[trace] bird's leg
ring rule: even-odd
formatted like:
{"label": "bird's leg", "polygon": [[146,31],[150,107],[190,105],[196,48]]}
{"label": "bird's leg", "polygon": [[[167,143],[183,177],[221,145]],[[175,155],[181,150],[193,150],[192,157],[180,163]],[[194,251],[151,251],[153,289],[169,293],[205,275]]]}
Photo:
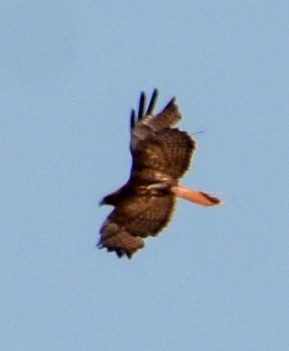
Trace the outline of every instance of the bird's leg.
{"label": "bird's leg", "polygon": [[202,191],[191,189],[186,188],[179,185],[175,186],[172,186],[171,191],[177,196],[192,202],[196,204],[204,206],[208,206],[221,205],[223,202],[218,198]]}

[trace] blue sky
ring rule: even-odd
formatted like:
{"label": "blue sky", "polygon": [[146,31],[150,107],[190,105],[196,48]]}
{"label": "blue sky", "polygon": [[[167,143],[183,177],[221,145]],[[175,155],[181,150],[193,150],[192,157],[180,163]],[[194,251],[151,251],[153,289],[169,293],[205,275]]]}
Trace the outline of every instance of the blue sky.
{"label": "blue sky", "polygon": [[[289,350],[289,260],[288,201],[289,67],[289,5],[287,1],[100,1],[5,1],[0,4],[1,129],[0,134],[0,225],[2,236],[0,266],[0,307],[1,349],[14,351],[141,350],[256,351]],[[222,195],[225,203],[222,207],[205,209],[180,200],[172,223],[158,238],[146,240],[146,248],[129,261],[95,248],[99,228],[111,208],[97,206],[101,197],[119,187],[129,176],[130,163],[128,126],[130,109],[137,106],[140,90],[150,94],[155,87],[160,89],[159,110],[175,95],[183,115],[181,128],[192,133],[205,130],[203,134],[197,134],[198,150],[192,169],[183,180],[182,184]]]}

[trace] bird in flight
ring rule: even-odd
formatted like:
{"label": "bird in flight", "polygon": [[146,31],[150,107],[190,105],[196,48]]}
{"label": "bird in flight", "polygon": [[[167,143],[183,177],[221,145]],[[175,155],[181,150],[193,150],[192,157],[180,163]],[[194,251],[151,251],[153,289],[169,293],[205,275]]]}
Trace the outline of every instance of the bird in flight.
{"label": "bird in flight", "polygon": [[144,247],[144,239],[150,236],[156,236],[169,222],[173,213],[177,196],[199,205],[208,206],[220,205],[222,203],[220,199],[205,192],[186,188],[177,183],[189,168],[192,157],[196,149],[196,141],[186,132],[174,127],[181,119],[181,114],[174,98],[173,97],[160,113],[153,114],[154,107],[158,96],[158,90],[155,89],[146,110],[146,96],[142,91],[140,98],[138,113],[133,109],[131,113],[130,126],[131,139],[130,144],[130,150],[132,157],[132,165],[129,179],[120,189],[104,197],[100,203],[114,206],[113,210],[105,220],[100,230],[100,239],[98,243],[98,248],[106,248],[108,252],[115,251],[118,257],[126,256],[130,258],[140,249]]}

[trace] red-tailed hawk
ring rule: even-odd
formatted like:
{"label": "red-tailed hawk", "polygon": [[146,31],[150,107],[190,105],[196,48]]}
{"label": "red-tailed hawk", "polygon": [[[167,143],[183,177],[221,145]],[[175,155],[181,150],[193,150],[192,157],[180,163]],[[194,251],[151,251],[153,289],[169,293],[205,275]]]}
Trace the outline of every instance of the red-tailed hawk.
{"label": "red-tailed hawk", "polygon": [[119,257],[125,255],[130,258],[138,250],[144,247],[144,238],[157,235],[168,223],[172,215],[177,196],[203,206],[221,205],[221,200],[211,195],[201,191],[188,189],[179,185],[178,181],[189,168],[192,156],[196,148],[196,142],[189,134],[174,127],[182,118],[174,97],[159,114],[153,115],[153,110],[159,93],[155,88],[146,111],[146,95],[141,93],[137,119],[135,110],[132,110],[130,127],[131,133],[130,149],[132,156],[132,164],[130,176],[126,184],[116,191],[104,197],[100,203],[114,206],[113,210],[108,216],[100,230],[100,239],[98,244],[99,248],[105,248],[109,251],[115,251]]}

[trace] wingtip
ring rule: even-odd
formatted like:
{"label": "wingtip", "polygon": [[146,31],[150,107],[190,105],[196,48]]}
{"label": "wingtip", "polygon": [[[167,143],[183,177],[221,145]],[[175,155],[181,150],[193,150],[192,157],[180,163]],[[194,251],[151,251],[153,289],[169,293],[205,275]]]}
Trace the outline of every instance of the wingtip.
{"label": "wingtip", "polygon": [[130,128],[133,129],[135,125],[135,111],[136,110],[132,109],[130,119]]}
{"label": "wingtip", "polygon": [[151,115],[155,106],[156,102],[158,98],[159,93],[158,89],[155,88],[153,91],[152,95],[148,108],[146,112],[146,115]]}
{"label": "wingtip", "polygon": [[139,105],[138,116],[139,121],[142,117],[143,119],[145,107],[146,101],[146,96],[144,92],[142,90],[140,97]]}
{"label": "wingtip", "polygon": [[155,87],[152,94],[152,98],[156,99],[157,98],[159,94],[159,90],[156,88]]}
{"label": "wingtip", "polygon": [[168,107],[172,105],[176,105],[176,97],[172,97],[170,101],[167,103],[166,107]]}

